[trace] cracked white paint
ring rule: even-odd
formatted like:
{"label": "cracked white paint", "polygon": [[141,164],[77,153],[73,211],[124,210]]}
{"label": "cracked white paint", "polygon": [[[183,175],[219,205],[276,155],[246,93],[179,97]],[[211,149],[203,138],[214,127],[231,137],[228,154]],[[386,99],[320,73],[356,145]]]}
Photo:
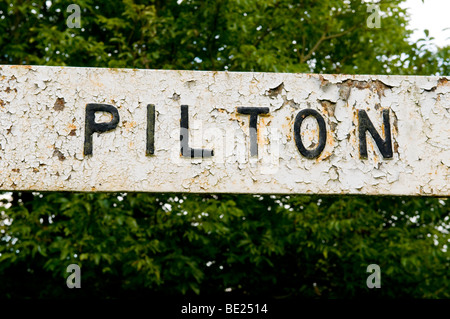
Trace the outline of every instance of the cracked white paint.
{"label": "cracked white paint", "polygon": [[[126,191],[180,192],[372,194],[425,195],[450,196],[450,81],[442,77],[292,74],[145,70],[26,66],[0,66],[0,190]],[[304,108],[316,109],[324,118],[327,128],[327,144],[318,159],[306,159],[296,149],[293,132],[294,118]],[[368,136],[368,159],[360,159],[357,109],[364,109],[382,136],[381,109],[389,109],[394,155],[392,159],[384,159],[372,139]],[[93,156],[83,154],[86,103],[103,103],[117,106],[120,116],[118,127],[110,132],[93,135]],[[184,104],[189,105],[190,147],[214,149],[213,158],[185,158],[180,156],[180,107]],[[269,107],[270,114],[258,118],[258,157],[251,157],[249,145],[249,116],[236,113],[239,106],[250,107]],[[155,152],[153,156],[145,156],[147,104],[156,105]],[[307,118],[302,125],[304,145],[313,147],[318,142],[317,121]],[[111,116],[99,113],[96,120],[107,122]]]}

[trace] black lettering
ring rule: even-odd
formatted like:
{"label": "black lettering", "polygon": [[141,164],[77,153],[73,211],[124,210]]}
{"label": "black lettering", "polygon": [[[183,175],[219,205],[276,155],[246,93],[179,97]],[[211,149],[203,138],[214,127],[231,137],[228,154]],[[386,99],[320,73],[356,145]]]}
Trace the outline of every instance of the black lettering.
{"label": "black lettering", "polygon": [[152,155],[154,155],[155,150],[154,146],[155,138],[154,140],[155,128],[155,105],[151,104],[147,104],[147,133],[146,150],[146,154],[147,156]]}
{"label": "black lettering", "polygon": [[192,158],[196,157],[200,157],[204,158],[213,156],[213,150],[201,149],[196,149],[189,147],[189,128],[188,109],[188,105],[181,105],[181,112],[180,131],[180,135],[181,155],[184,157],[188,157]]}
{"label": "black lettering", "polygon": [[[93,140],[92,136],[94,132],[101,133],[112,130],[116,128],[118,124],[120,119],[118,111],[113,105],[105,104],[101,104],[91,103],[86,105],[85,126],[84,155],[92,155],[93,144]],[[112,114],[112,120],[109,122],[95,123],[95,112],[106,112]]]}
{"label": "black lettering", "polygon": [[[313,159],[319,157],[323,150],[326,144],[326,139],[327,135],[326,126],[324,119],[316,110],[310,109],[304,109],[298,113],[295,119],[294,126],[294,137],[297,148],[301,154],[305,157],[309,159]],[[304,119],[309,116],[313,116],[316,120],[318,124],[319,130],[319,140],[318,144],[314,149],[310,150],[305,147],[302,140],[301,135],[301,126]]]}
{"label": "black lettering", "polygon": [[269,112],[269,108],[267,107],[237,107],[237,112],[241,114],[245,114],[250,115],[250,121],[249,125],[250,131],[250,152],[251,156],[257,156],[258,154],[257,133],[257,129],[258,115],[263,114],[268,114]]}
{"label": "black lettering", "polygon": [[368,131],[374,140],[383,157],[386,158],[392,158],[393,156],[391,136],[390,123],[389,114],[389,110],[385,109],[382,113],[383,119],[383,125],[385,136],[385,140],[382,139],[369,118],[365,110],[358,110],[359,132],[359,140],[360,158],[368,158],[366,136],[366,131]]}

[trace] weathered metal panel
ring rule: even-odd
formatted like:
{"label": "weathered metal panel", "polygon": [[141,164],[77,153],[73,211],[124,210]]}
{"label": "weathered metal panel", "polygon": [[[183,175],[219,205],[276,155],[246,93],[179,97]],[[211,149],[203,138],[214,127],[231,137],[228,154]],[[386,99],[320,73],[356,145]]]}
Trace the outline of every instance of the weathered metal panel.
{"label": "weathered metal panel", "polygon": [[[450,192],[449,180],[450,150],[450,82],[444,77],[292,74],[145,70],[31,66],[0,66],[0,190],[35,190],[251,193],[391,194],[448,196]],[[85,155],[86,104],[108,104],[117,108],[119,118],[115,129],[92,135],[92,155]],[[370,132],[366,132],[367,156],[361,156],[362,130],[367,127],[362,110],[386,144],[386,154],[381,151]],[[96,112],[94,123],[111,122],[111,114]],[[191,158],[187,152],[181,153],[180,134],[190,138],[184,149],[199,157]],[[299,136],[307,154],[303,156],[298,147]],[[254,115],[246,108],[259,108],[261,112]],[[257,150],[250,142],[253,137],[257,142]],[[250,130],[252,120],[258,131]],[[386,111],[388,118],[386,127],[383,116]],[[387,144],[387,132],[392,139]],[[321,117],[325,126],[319,127]],[[393,153],[389,157],[389,145]]]}

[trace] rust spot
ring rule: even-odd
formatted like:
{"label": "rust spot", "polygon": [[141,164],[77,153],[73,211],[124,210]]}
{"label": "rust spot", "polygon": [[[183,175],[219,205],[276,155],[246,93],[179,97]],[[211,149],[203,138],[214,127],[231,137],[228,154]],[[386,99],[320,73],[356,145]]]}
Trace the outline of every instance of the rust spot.
{"label": "rust spot", "polygon": [[103,83],[92,80],[91,79],[91,83],[96,86],[99,87],[104,87],[104,84]]}
{"label": "rust spot", "polygon": [[196,85],[196,80],[189,80],[185,82],[184,85],[188,87],[190,89],[194,86]]}
{"label": "rust spot", "polygon": [[394,135],[398,134],[398,119],[395,112],[392,112],[393,118],[393,123],[392,134]]}
{"label": "rust spot", "polygon": [[347,102],[350,96],[351,92],[351,88],[348,86],[343,85],[339,85],[339,94],[342,99]]}
{"label": "rust spot", "polygon": [[[360,81],[348,79],[340,84],[341,85],[346,86],[349,88],[356,88],[361,90],[364,89],[369,89],[378,94],[379,98],[380,98],[385,95],[384,94],[384,90],[392,88],[392,86],[387,85],[381,81],[379,80]],[[350,93],[348,90],[348,93],[347,100]]]}
{"label": "rust spot", "polygon": [[229,120],[232,121],[237,121],[239,125],[240,125],[243,130],[245,126],[245,123],[243,117],[238,114],[237,112],[234,112],[230,114]]}
{"label": "rust spot", "polygon": [[433,92],[439,87],[444,85],[448,85],[448,79],[444,77],[445,78],[440,78],[438,81],[437,85],[433,87],[430,89],[425,89],[425,91],[432,92]]}
{"label": "rust spot", "polygon": [[10,78],[10,80],[16,80],[18,79],[14,76],[16,75],[12,75]]}
{"label": "rust spot", "polygon": [[324,109],[324,110],[330,117],[334,117],[334,115],[336,104],[330,101],[326,100],[319,100],[320,103]]}
{"label": "rust spot", "polygon": [[66,159],[62,152],[57,148],[56,147],[53,153],[53,156],[57,156],[60,161],[62,161]]}
{"label": "rust spot", "polygon": [[65,102],[64,98],[57,98],[57,100],[56,100],[53,108],[55,108],[53,109],[57,111],[61,111],[63,110],[65,106]]}
{"label": "rust spot", "polygon": [[20,169],[16,168],[17,169],[12,169],[13,172],[19,173],[20,171]]}
{"label": "rust spot", "polygon": [[331,157],[332,153],[328,151],[324,151],[319,158],[316,159],[316,163],[320,163],[318,162],[323,161],[329,159]]}
{"label": "rust spot", "polygon": [[329,122],[330,129],[333,133],[334,132],[337,126],[337,124],[333,122]]}
{"label": "rust spot", "polygon": [[136,122],[134,121],[129,122],[127,121],[123,121],[123,124],[125,128],[130,129],[134,128],[136,126]]}
{"label": "rust spot", "polygon": [[384,90],[388,88],[389,89],[392,87],[388,86],[382,82],[378,80],[377,80],[371,83],[375,83],[374,84],[375,89],[378,94],[379,98],[382,98],[380,97],[385,96],[384,91]]}
{"label": "rust spot", "polygon": [[32,69],[32,66],[28,65],[12,65],[11,68],[19,68],[28,69]]}
{"label": "rust spot", "polygon": [[39,172],[39,169],[37,168],[33,168],[33,172],[35,173]]}
{"label": "rust spot", "polygon": [[286,137],[288,142],[291,141],[292,137],[293,124],[294,116],[295,115],[291,115],[290,117],[288,116],[284,119],[286,119],[286,123],[282,124],[282,130],[286,132]]}
{"label": "rust spot", "polygon": [[266,92],[269,97],[274,97],[282,93],[282,91],[284,87],[284,82],[283,82],[276,87],[274,88],[268,88],[270,89]]}
{"label": "rust spot", "polygon": [[6,93],[10,93],[11,92],[11,88],[9,87],[8,87],[4,90]]}
{"label": "rust spot", "polygon": [[91,191],[96,191],[96,187],[91,187]]}
{"label": "rust spot", "polygon": [[4,107],[5,104],[3,100],[0,99],[0,107]]}
{"label": "rust spot", "polygon": [[74,124],[70,123],[68,124],[68,128],[70,131],[69,136],[74,136],[76,135],[76,131],[77,127]]}
{"label": "rust spot", "polygon": [[11,134],[11,132],[13,125],[11,125],[10,128],[7,129],[7,134]]}
{"label": "rust spot", "polygon": [[[261,129],[264,127],[264,128],[270,125],[272,118],[272,116],[263,116],[266,114],[261,114],[260,117],[260,123],[258,123],[257,138],[257,142],[258,146],[262,146],[262,145],[266,144],[266,140],[264,138],[264,134],[263,134],[265,130]],[[267,142],[268,144],[268,140],[267,138]]]}
{"label": "rust spot", "polygon": [[319,78],[321,82],[321,86],[320,84],[321,87],[325,86],[329,84],[329,81],[325,79],[322,75],[319,75]]}
{"label": "rust spot", "polygon": [[440,78],[438,82],[438,86],[447,85],[448,85],[449,81],[447,78]]}

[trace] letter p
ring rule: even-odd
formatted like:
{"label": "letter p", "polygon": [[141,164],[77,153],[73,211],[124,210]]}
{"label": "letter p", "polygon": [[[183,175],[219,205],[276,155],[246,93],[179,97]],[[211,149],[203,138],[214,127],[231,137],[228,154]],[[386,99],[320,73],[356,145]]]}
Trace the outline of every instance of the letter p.
{"label": "letter p", "polygon": [[[93,144],[93,140],[92,136],[94,132],[101,133],[112,130],[116,128],[118,124],[120,119],[118,111],[114,106],[107,104],[86,104],[85,129],[84,155],[92,155]],[[112,114],[112,120],[109,122],[95,123],[95,112],[106,112]]]}

